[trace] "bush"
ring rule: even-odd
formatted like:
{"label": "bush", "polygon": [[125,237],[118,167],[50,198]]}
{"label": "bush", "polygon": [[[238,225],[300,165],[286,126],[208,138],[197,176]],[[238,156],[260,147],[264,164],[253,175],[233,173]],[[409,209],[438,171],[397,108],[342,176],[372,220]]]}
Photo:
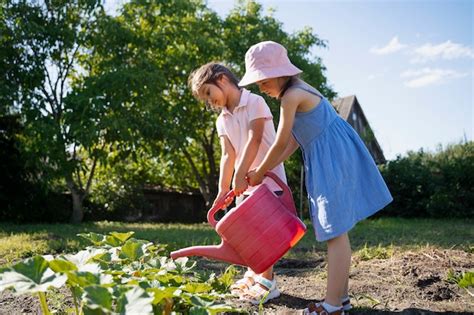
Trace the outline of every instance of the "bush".
{"label": "bush", "polygon": [[417,152],[411,152],[405,157],[398,156],[395,160],[389,162],[381,167],[381,171],[394,198],[394,202],[378,215],[384,215],[408,217],[474,217],[474,141],[455,145],[451,145],[434,153],[425,152],[421,150]]}

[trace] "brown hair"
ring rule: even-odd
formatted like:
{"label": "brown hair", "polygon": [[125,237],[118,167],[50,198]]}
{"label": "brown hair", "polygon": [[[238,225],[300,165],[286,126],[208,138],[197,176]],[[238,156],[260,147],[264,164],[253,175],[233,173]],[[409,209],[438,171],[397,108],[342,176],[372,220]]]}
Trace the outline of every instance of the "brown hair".
{"label": "brown hair", "polygon": [[281,99],[284,95],[288,89],[289,89],[296,84],[297,79],[299,78],[299,74],[296,75],[287,77],[288,79],[288,80],[282,88],[277,99]]}
{"label": "brown hair", "polygon": [[239,80],[227,67],[220,63],[216,62],[210,62],[200,67],[192,72],[189,76],[188,80],[188,84],[195,98],[199,99],[199,89],[205,84],[216,84],[217,80],[221,78],[222,76],[226,76],[232,84],[234,84],[237,88],[241,88],[238,85]]}

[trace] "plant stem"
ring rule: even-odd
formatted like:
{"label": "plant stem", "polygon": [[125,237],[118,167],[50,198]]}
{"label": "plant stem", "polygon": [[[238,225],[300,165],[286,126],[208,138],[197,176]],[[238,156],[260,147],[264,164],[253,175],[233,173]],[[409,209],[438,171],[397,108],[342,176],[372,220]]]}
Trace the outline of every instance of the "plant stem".
{"label": "plant stem", "polygon": [[41,306],[41,309],[44,315],[50,315],[50,310],[49,312],[48,306],[46,301],[46,297],[44,292],[38,292],[40,302]]}
{"label": "plant stem", "polygon": [[71,290],[73,297],[73,298],[75,309],[75,314],[77,315],[81,314],[79,312],[77,301],[77,298],[75,293],[75,289],[72,287],[71,286]]}

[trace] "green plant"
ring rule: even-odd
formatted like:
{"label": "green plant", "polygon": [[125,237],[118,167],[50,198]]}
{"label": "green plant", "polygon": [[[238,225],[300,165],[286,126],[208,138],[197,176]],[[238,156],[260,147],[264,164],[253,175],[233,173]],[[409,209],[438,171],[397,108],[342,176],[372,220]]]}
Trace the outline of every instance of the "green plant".
{"label": "green plant", "polygon": [[408,217],[428,217],[447,218],[445,217],[470,218],[474,216],[474,175],[474,141],[440,147],[436,152],[426,152],[422,150],[415,152],[410,152],[404,157],[399,156],[381,167],[381,172],[392,194],[394,201],[377,215],[384,215]]}
{"label": "green plant", "polygon": [[393,246],[391,246],[385,247],[380,244],[379,245],[375,247],[371,246],[370,247],[365,244],[363,248],[359,250],[357,254],[361,260],[368,261],[366,260],[377,259],[387,259],[393,256]]}
{"label": "green plant", "polygon": [[362,306],[361,302],[363,302],[367,301],[371,308],[373,308],[381,304],[381,302],[377,299],[367,294],[363,293],[359,294],[356,294],[352,296],[353,300],[355,300],[355,305],[356,303],[357,307]]}
{"label": "green plant", "polygon": [[94,314],[131,313],[166,314],[188,312],[196,314],[216,314],[220,312],[241,312],[241,310],[223,301],[228,297],[228,289],[236,273],[235,267],[229,267],[219,278],[213,273],[199,273],[193,270],[196,264],[183,257],[173,261],[165,255],[167,246],[133,238],[134,232],[121,233],[113,232],[105,235],[91,232],[78,235],[94,244],[74,254],[38,256],[29,258],[14,265],[0,270],[0,292],[9,288],[18,294],[36,294],[39,298],[43,314],[50,314],[45,292],[52,289],[66,286],[70,289],[74,304],[76,314]]}
{"label": "green plant", "polygon": [[452,283],[457,285],[461,288],[465,289],[468,294],[474,297],[474,293],[469,290],[469,288],[474,288],[474,271],[460,272],[455,272],[454,270],[450,269],[449,269],[447,273],[446,280],[447,282]]}

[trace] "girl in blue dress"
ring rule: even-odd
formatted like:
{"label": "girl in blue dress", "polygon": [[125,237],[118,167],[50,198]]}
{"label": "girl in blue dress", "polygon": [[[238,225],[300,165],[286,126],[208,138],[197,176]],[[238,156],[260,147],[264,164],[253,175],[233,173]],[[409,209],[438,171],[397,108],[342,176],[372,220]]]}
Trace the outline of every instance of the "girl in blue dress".
{"label": "girl in blue dress", "polygon": [[348,232],[358,222],[377,212],[392,201],[391,195],[374,161],[364,143],[352,127],[338,115],[328,100],[319,91],[296,76],[302,71],[291,63],[283,46],[271,41],[265,41],[250,47],[245,56],[246,72],[239,84],[241,86],[256,83],[262,92],[281,101],[279,124],[275,141],[258,167],[246,175],[250,185],[256,185],[262,182],[265,173],[289,157],[299,146],[303,155],[311,218],[318,241],[327,241],[328,253],[328,271],[326,296],[322,303],[312,303],[303,311],[307,314],[343,314],[351,308],[348,293],[348,283],[351,255],[351,251]]}

